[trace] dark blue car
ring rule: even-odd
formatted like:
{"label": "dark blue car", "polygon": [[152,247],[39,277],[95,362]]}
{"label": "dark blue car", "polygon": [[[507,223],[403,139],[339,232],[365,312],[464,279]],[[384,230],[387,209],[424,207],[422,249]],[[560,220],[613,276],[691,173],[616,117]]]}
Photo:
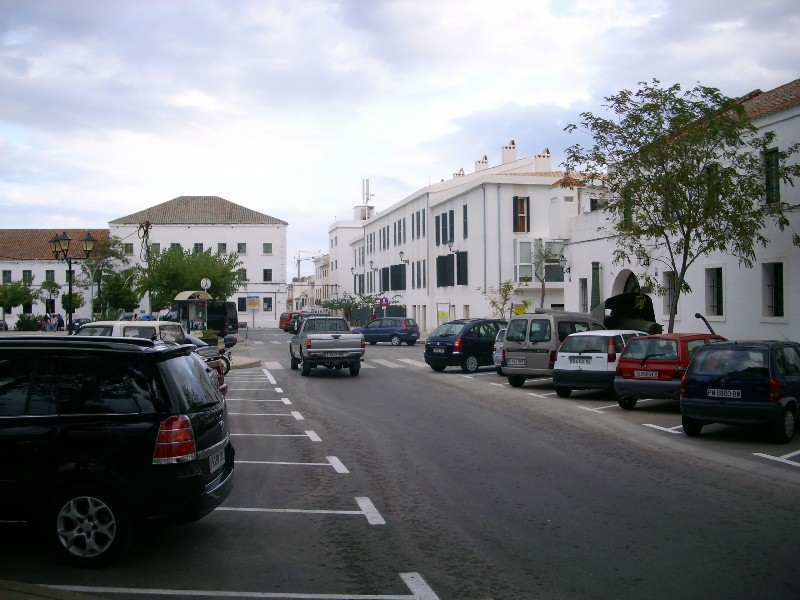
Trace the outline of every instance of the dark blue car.
{"label": "dark blue car", "polygon": [[398,346],[402,343],[406,343],[410,346],[414,345],[420,336],[420,331],[417,323],[413,318],[401,317],[383,317],[369,322],[366,326],[352,329],[352,333],[363,333],[366,342],[373,344],[380,342],[390,342],[393,346]]}
{"label": "dark blue car", "polygon": [[711,344],[697,350],[682,380],[680,405],[684,432],[690,436],[698,436],[703,426],[712,423],[770,425],[776,442],[787,443],[792,439],[795,429],[795,421],[800,393],[800,344],[788,341],[743,341]]}

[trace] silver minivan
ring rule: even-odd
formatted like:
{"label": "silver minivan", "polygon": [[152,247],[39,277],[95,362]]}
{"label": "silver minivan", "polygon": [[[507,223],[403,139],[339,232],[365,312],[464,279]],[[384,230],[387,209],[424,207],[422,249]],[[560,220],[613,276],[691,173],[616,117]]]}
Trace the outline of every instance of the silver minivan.
{"label": "silver minivan", "polygon": [[505,359],[503,371],[508,377],[509,384],[513,387],[521,387],[528,377],[552,376],[557,351],[560,345],[567,336],[577,332],[606,329],[602,323],[587,314],[538,308],[534,312],[516,315],[508,322],[503,350]]}

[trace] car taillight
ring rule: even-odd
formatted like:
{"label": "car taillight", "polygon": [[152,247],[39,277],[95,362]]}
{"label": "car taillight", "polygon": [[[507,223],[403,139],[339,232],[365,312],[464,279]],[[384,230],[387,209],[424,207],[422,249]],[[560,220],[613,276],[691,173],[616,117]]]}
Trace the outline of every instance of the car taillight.
{"label": "car taillight", "polygon": [[408,325],[406,321],[401,322],[403,323],[403,329],[406,330],[408,329]]}
{"label": "car taillight", "polygon": [[684,376],[686,371],[686,367],[681,365],[675,368],[672,378],[674,379],[683,378]]}
{"label": "car taillight", "polygon": [[306,349],[311,349],[312,346],[311,339],[307,338],[306,343],[305,345]]}
{"label": "car taillight", "polygon": [[364,350],[365,350],[366,344],[365,338],[362,337],[361,342],[361,349]]}
{"label": "car taillight", "polygon": [[779,402],[781,397],[781,388],[779,383],[774,379],[770,379],[768,385],[768,402]]}
{"label": "car taillight", "polygon": [[551,351],[549,357],[549,361],[551,364],[551,366],[556,362],[557,358],[557,351]]}
{"label": "car taillight", "polygon": [[684,398],[687,396],[686,387],[686,376],[684,375],[681,380],[680,391],[680,396]]}
{"label": "car taillight", "polygon": [[191,422],[185,414],[170,417],[161,423],[159,428],[153,460],[153,464],[161,464],[182,462],[196,459],[196,446]]}
{"label": "car taillight", "polygon": [[460,351],[462,347],[462,338],[455,338],[453,350],[456,351]]}
{"label": "car taillight", "polygon": [[616,358],[615,342],[613,337],[608,337],[607,357],[608,363],[611,364],[615,362]]}

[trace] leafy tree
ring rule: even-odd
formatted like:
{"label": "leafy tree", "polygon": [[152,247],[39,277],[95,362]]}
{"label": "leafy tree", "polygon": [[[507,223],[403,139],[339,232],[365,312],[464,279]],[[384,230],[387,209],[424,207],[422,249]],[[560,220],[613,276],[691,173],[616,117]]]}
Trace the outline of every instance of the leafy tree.
{"label": "leafy tree", "polygon": [[[355,296],[345,292],[341,298],[330,299],[317,302],[317,305],[326,310],[333,311],[340,311],[349,322],[352,318],[353,312],[360,309],[373,309],[380,304],[380,296],[376,295],[372,295],[356,294]],[[397,304],[397,300],[392,300],[391,304]]]}
{"label": "leafy tree", "polygon": [[139,305],[143,295],[141,289],[136,286],[136,280],[141,270],[134,268],[130,268],[118,273],[114,272],[106,274],[100,298],[101,302],[106,308],[106,312],[112,314],[120,310],[127,312],[133,312]]}
{"label": "leafy tree", "polygon": [[147,265],[143,270],[138,282],[138,288],[142,293],[149,292],[152,311],[156,311],[171,307],[176,296],[182,291],[199,289],[201,280],[206,277],[211,280],[212,285],[208,292],[212,296],[214,301],[224,301],[235,292],[246,281],[239,277],[238,271],[242,264],[237,254],[220,255],[212,253],[210,249],[202,252],[172,248],[159,254],[151,254]]}
{"label": "leafy tree", "polygon": [[49,301],[54,299],[58,297],[62,286],[54,281],[45,281],[40,285],[40,290],[42,297]]}
{"label": "leafy tree", "polygon": [[[764,227],[770,221],[782,229],[789,224],[783,212],[788,207],[778,200],[768,203],[763,152],[774,147],[774,132],[759,134],[740,101],[723,96],[718,89],[698,85],[684,92],[678,84],[664,88],[655,78],[652,83],[640,83],[637,91],[624,90],[605,99],[611,119],[584,112],[580,123],[567,125],[566,131],[580,130],[591,134],[594,146],[585,149],[579,143],[567,149],[567,168],[583,170],[586,184],[602,184],[608,192],[606,207],[610,225],[603,230],[616,238],[614,264],[626,264],[637,258],[641,264],[662,263],[673,279],[675,292],[671,301],[668,331],[672,332],[680,294],[692,291],[686,281],[687,270],[701,257],[717,251],[737,257],[741,265],[752,267],[756,244],[767,245]],[[798,152],[798,143],[778,152],[778,165],[773,175],[788,185],[800,174],[800,165],[787,165],[789,157]],[[660,296],[667,292],[665,287],[645,274],[644,279]]]}
{"label": "leafy tree", "polygon": [[[551,249],[546,246],[541,238],[535,240],[534,245],[534,255],[533,259],[534,273],[535,278],[540,282],[540,308],[543,308],[546,294],[546,276],[547,272],[546,267],[548,263],[552,263],[558,259],[558,255]],[[530,303],[529,300],[526,309]]]}
{"label": "leafy tree", "polygon": [[18,281],[5,284],[0,284],[0,306],[3,310],[4,318],[14,307],[32,303],[40,297],[40,291],[32,287],[32,279],[30,282],[24,281]]}
{"label": "leafy tree", "polygon": [[[90,295],[93,305],[93,312],[105,312],[102,307],[104,303],[102,299],[105,278],[125,268],[131,262],[124,253],[123,243],[119,237],[112,236],[107,240],[97,240],[90,256],[80,262],[82,276],[82,281],[76,283],[90,287]],[[99,289],[95,297],[94,289],[95,283]],[[94,310],[97,303],[101,305]]]}
{"label": "leafy tree", "polygon": [[[76,309],[83,307],[87,303],[84,297],[80,292],[73,291],[72,296],[72,312],[74,313]],[[67,315],[69,312],[69,293],[61,295],[61,305]]]}
{"label": "leafy tree", "polygon": [[520,304],[524,305],[527,309],[530,305],[532,301],[521,298],[526,288],[525,283],[518,283],[508,280],[500,283],[497,287],[491,286],[487,289],[477,288],[488,301],[494,316],[500,318],[511,318],[513,306],[513,302],[515,298],[520,298]]}

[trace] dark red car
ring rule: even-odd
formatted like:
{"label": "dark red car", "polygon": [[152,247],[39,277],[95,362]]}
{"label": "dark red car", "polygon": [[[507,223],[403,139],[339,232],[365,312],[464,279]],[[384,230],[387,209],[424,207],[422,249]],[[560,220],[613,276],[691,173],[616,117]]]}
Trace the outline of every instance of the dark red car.
{"label": "dark red car", "polygon": [[614,386],[620,407],[633,410],[639,398],[647,398],[680,400],[680,384],[695,351],[709,343],[727,341],[724,337],[710,333],[673,333],[643,336],[631,339],[626,346],[619,359],[614,380]]}

